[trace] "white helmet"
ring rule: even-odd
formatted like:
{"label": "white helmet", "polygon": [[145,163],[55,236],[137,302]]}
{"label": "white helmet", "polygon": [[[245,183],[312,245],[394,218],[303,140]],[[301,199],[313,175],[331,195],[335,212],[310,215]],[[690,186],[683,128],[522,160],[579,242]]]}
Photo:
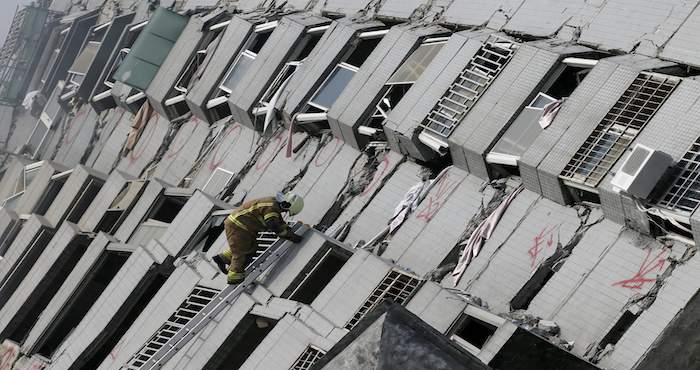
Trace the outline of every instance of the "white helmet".
{"label": "white helmet", "polygon": [[302,197],[292,192],[288,192],[284,194],[278,193],[276,198],[281,204],[284,210],[288,211],[289,215],[292,216],[299,214],[303,209],[304,205],[304,201]]}

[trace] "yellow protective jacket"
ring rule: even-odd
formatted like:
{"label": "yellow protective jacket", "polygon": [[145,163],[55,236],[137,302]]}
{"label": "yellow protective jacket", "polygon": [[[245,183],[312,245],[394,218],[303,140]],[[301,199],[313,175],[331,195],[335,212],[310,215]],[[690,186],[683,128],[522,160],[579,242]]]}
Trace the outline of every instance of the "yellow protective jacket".
{"label": "yellow protective jacket", "polygon": [[281,214],[282,210],[274,197],[266,197],[246,202],[228,216],[228,219],[237,227],[242,230],[254,235],[262,231],[270,231],[274,232],[281,237],[285,237],[289,235],[289,229],[287,225],[283,220]]}

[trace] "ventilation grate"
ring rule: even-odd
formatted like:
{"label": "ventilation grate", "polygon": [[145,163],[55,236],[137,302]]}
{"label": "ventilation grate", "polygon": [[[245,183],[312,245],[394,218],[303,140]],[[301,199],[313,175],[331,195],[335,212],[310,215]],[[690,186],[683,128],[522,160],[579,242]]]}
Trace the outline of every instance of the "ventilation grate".
{"label": "ventilation grate", "polygon": [[156,332],[136,354],[127,362],[126,369],[133,370],[140,369],[145,363],[149,361],[156,352],[172,337],[183,327],[212,300],[219,292],[219,290],[198,286],[196,286],[186,299],[170,317]]}
{"label": "ventilation grate", "polygon": [[392,269],[385,277],[379,285],[370,295],[348,323],[344,327],[351,331],[364,316],[384,300],[389,299],[396,303],[401,305],[405,304],[417,289],[421,281],[420,279]]}
{"label": "ventilation grate", "polygon": [[599,183],[669,96],[680,81],[676,78],[646,73],[640,73],[602,120],[569,162],[561,174],[561,178],[589,186],[594,187]]}
{"label": "ventilation grate", "polygon": [[430,131],[442,137],[449,137],[454,130],[511,59],[517,47],[515,43],[496,36],[491,36],[479,49],[447,91],[437,103],[421,126]]}
{"label": "ventilation grate", "polygon": [[325,355],[325,352],[313,346],[308,346],[305,350],[295,362],[293,366],[289,370],[306,370],[310,369],[319,359]]}
{"label": "ventilation grate", "polygon": [[690,213],[695,210],[700,203],[700,137],[693,144],[676,166],[679,170],[677,177],[661,199],[658,205],[665,208]]}

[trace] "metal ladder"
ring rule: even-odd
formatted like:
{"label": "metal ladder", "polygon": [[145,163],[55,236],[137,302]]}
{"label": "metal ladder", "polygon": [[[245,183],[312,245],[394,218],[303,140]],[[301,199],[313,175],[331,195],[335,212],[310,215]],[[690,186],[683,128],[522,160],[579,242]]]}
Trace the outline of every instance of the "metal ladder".
{"label": "metal ladder", "polygon": [[[221,312],[232,304],[236,298],[246,291],[248,287],[254,284],[256,279],[272,265],[285,255],[290,246],[291,242],[283,239],[279,239],[249,266],[245,280],[240,284],[228,286],[223,290],[193,318],[172,337],[143,365],[140,369],[160,369],[181,349],[202,330]],[[301,224],[296,224],[290,227],[291,231],[300,236],[306,233],[308,226]]]}

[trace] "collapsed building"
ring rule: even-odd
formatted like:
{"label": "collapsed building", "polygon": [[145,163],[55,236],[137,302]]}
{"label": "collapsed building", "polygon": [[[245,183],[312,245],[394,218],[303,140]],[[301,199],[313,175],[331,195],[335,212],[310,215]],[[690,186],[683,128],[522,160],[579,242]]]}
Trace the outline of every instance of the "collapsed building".
{"label": "collapsed building", "polygon": [[[695,254],[699,227],[700,142],[697,31],[700,20],[698,1],[607,2],[361,0],[353,1],[92,1],[42,0],[18,9],[0,56],[0,160],[0,369],[356,369],[360,368],[515,369],[644,369],[693,367],[698,334],[691,330],[697,320],[700,261]],[[297,219],[313,227],[278,260],[270,257],[282,241],[262,232],[252,264],[264,263],[254,284],[229,301],[226,280],[210,259],[227,245],[222,222],[243,201],[291,190],[304,197],[306,206]]]}

